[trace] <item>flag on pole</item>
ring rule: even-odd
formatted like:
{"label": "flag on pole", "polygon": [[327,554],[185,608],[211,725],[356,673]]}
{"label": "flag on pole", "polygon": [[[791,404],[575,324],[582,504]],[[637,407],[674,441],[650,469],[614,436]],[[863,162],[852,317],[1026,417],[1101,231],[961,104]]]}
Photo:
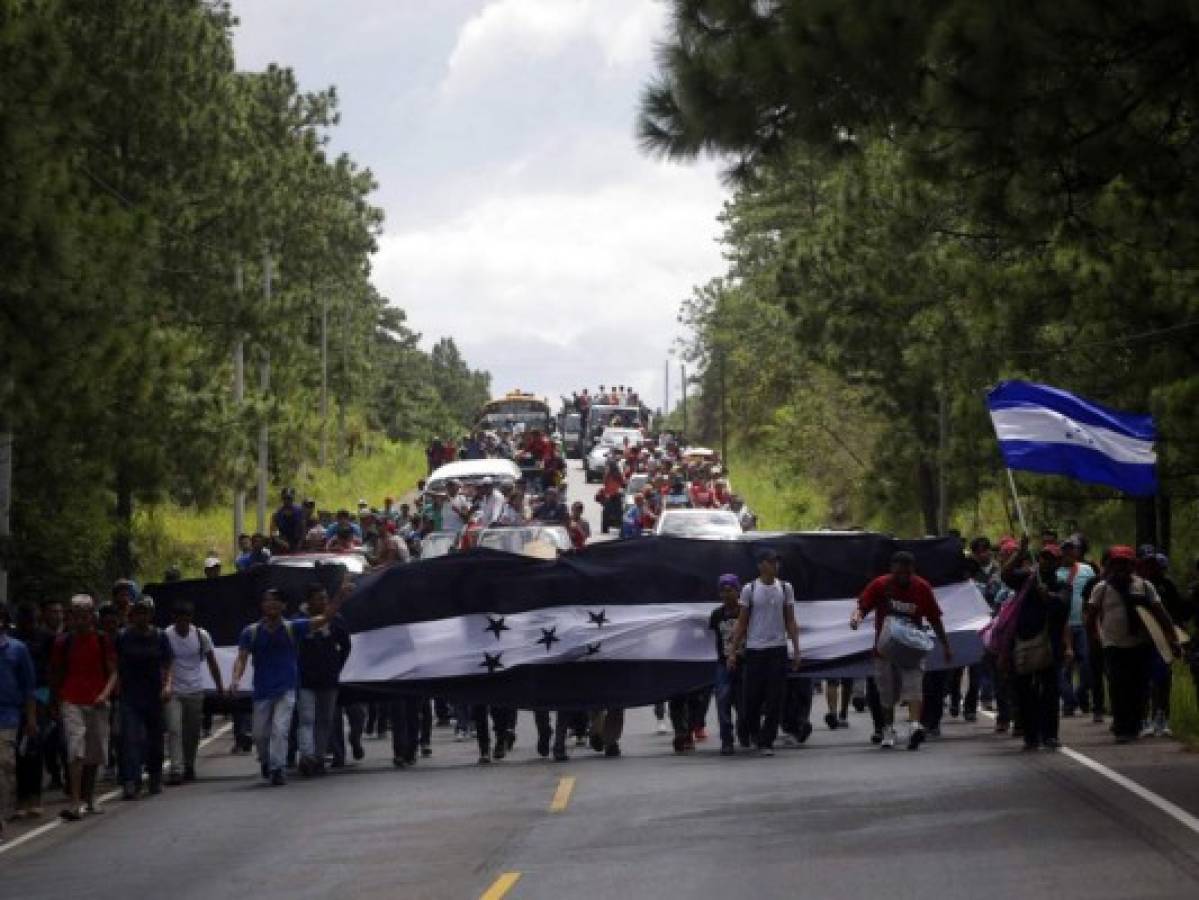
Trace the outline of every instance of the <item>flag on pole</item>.
{"label": "flag on pole", "polygon": [[1003,381],[988,393],[988,406],[1004,460],[1009,469],[1061,475],[1081,481],[1107,485],[1137,497],[1157,493],[1155,438],[1157,429],[1151,416],[1116,411],[1054,387],[1022,381]]}

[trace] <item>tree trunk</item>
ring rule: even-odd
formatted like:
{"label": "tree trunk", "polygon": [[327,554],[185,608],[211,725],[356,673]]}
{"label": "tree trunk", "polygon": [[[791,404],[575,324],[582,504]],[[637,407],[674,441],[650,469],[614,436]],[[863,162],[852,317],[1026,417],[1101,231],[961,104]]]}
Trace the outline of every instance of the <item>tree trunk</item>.
{"label": "tree trunk", "polygon": [[1157,506],[1157,498],[1153,496],[1136,499],[1136,514],[1135,537],[1137,546],[1145,544],[1158,545]]}
{"label": "tree trunk", "polygon": [[918,496],[925,535],[938,535],[938,512],[939,500],[938,483],[936,466],[927,459],[921,459],[917,466],[917,482]]}
{"label": "tree trunk", "polygon": [[111,556],[111,569],[117,577],[130,578],[133,574],[132,528],[133,504],[133,481],[126,464],[122,461],[118,466],[116,481],[116,498],[115,513],[116,525]]}

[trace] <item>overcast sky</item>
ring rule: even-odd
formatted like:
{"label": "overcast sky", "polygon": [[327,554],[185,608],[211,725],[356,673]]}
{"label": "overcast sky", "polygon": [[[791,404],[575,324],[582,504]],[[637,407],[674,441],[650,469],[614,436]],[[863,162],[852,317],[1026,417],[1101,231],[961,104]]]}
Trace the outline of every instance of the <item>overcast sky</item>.
{"label": "overcast sky", "polygon": [[[258,70],[272,60],[293,68],[304,90],[337,85],[343,114],[332,145],[373,170],[381,186],[374,200],[386,213],[386,228],[374,266],[374,281],[430,344],[443,334],[455,337],[471,365],[492,372],[494,393],[517,387],[556,397],[577,387],[616,383],[636,384],[652,406],[661,404],[664,360],[678,332],[677,307],[692,287],[722,272],[716,217],[724,196],[715,164],[672,165],[645,157],[637,149],[633,130],[638,92],[652,69],[654,41],[665,28],[665,7],[657,0],[241,0],[235,0],[238,66]],[[677,398],[677,362],[670,376]]]}

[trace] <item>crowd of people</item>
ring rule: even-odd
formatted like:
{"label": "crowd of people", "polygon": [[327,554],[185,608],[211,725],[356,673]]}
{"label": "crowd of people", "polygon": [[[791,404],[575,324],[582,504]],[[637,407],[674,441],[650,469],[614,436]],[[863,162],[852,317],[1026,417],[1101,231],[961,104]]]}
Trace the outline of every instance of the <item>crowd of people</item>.
{"label": "crowd of people", "polygon": [[[874,617],[874,662],[869,677],[816,680],[796,673],[804,659],[794,593],[773,550],[759,548],[757,578],[746,584],[730,573],[713,585],[713,686],[657,703],[658,730],[672,735],[674,751],[685,755],[707,738],[706,720],[714,700],[721,754],[736,754],[738,746],[771,756],[777,743],[800,745],[811,737],[814,696],[824,694],[828,729],[848,727],[850,709],[870,713],[872,742],[887,750],[902,743],[912,750],[939,736],[943,715],[974,721],[981,711],[994,714],[996,732],[1020,738],[1026,750],[1058,748],[1060,719],[1081,714],[1108,725],[1119,743],[1168,734],[1173,670],[1164,656],[1182,656],[1185,632],[1199,625],[1199,565],[1186,591],[1171,578],[1169,560],[1153,547],[1110,546],[1095,562],[1082,534],[1062,539],[1047,529],[1037,541],[972,539],[962,563],[992,612],[981,661],[956,669],[935,594],[907,552],[895,553],[888,571],[862,589],[850,628]],[[101,605],[89,594],[0,608],[0,814],[38,818],[44,792],[62,791],[69,800],[60,815],[69,822],[103,811],[96,797],[100,782],[115,783],[127,801],[195,780],[200,737],[212,728],[213,696],[239,693],[248,663],[254,662],[249,709],[233,704],[234,753],[255,749],[264,780],[284,785],[289,769],[309,778],[364,756],[363,736],[391,734],[392,763],[403,769],[432,754],[432,729],[452,726],[457,740],[476,740],[481,764],[504,758],[514,748],[517,709],[448,703],[432,697],[362,704],[339,693],[339,675],[352,651],[352,639],[337,613],[350,585],[331,598],[320,584],[310,586],[297,616],[288,617],[282,596],[269,589],[261,599],[261,618],[242,630],[231,678],[225,685],[209,633],[195,626],[190,603],[174,604],[169,627],[156,627],[154,600],[123,578]],[[590,535],[581,502],[567,508],[550,487],[530,511],[518,485],[477,484],[468,496],[451,482],[442,497],[423,492],[417,509],[386,499],[380,509],[361,502],[356,516],[344,509],[326,518],[285,490],[268,538],[251,536],[234,564],[242,571],[291,548],[362,551],[374,566],[402,565],[419,552],[422,531],[468,528],[473,521],[564,523],[581,547]],[[673,503],[734,508],[717,458],[685,459],[679,442],[667,440],[654,450],[621,453],[600,495],[646,475],[646,491],[631,508],[647,518]],[[570,743],[619,757],[625,710],[580,708],[534,713],[538,755],[565,761]],[[948,669],[926,667],[931,641],[926,625],[940,642]],[[206,560],[205,575],[220,575],[220,559]],[[1199,655],[1191,653],[1190,676],[1199,680]],[[903,735],[896,726],[896,710],[907,709]],[[690,486],[679,501],[678,483],[683,477]]]}

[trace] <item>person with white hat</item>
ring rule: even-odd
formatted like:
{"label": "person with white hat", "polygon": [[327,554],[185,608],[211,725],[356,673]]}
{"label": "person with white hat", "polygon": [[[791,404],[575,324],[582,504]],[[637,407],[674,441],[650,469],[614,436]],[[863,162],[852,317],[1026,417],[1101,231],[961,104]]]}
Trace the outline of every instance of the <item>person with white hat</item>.
{"label": "person with white hat", "polygon": [[203,570],[205,578],[218,578],[221,574],[221,561],[218,556],[210,554],[203,562]]}

